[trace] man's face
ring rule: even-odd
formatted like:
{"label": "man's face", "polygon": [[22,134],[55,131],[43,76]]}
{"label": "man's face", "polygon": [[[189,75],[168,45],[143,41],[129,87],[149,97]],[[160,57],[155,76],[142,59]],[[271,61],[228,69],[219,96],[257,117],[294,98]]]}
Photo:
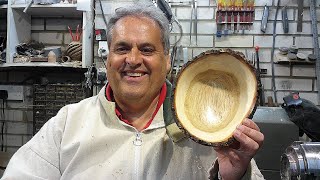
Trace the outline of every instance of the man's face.
{"label": "man's face", "polygon": [[161,87],[165,81],[166,74],[170,67],[170,60],[169,55],[165,55],[165,54],[161,39],[161,35],[159,25],[151,19],[144,17],[136,17],[128,16],[121,19],[116,23],[112,33],[112,41],[110,45],[110,49],[107,61],[107,77],[116,99],[129,100],[153,100],[158,94]]}

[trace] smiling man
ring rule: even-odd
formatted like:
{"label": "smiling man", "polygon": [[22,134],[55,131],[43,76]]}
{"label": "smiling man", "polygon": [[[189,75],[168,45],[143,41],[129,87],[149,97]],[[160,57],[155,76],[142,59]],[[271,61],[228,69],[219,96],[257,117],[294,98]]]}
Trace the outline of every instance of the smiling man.
{"label": "smiling man", "polygon": [[131,122],[134,127],[136,127],[140,132],[150,119],[158,103],[160,89],[164,84],[166,75],[170,68],[170,59],[168,49],[165,50],[162,42],[161,33],[159,26],[155,21],[147,17],[134,15],[136,16],[127,16],[118,20],[114,26],[110,28],[112,36],[109,40],[109,52],[107,66],[107,75],[111,88],[113,91],[113,97],[123,117]]}
{"label": "smiling man", "polygon": [[[49,120],[33,138],[16,152],[10,161],[2,179],[147,179],[165,179],[172,180],[181,179],[185,180],[222,178],[227,180],[246,179],[264,179],[252,158],[261,146],[264,138],[256,124],[248,118],[234,133],[234,138],[239,142],[238,146],[234,146],[216,149],[200,145],[189,139],[181,137],[175,138],[167,128],[169,124],[174,126],[172,119],[168,119],[170,94],[171,86],[166,80],[166,75],[170,68],[169,55],[169,23],[164,14],[152,5],[138,4],[132,6],[118,9],[109,22],[107,29],[107,37],[109,45],[109,53],[107,63],[107,76],[109,83],[95,96],[74,104],[63,107],[56,116]],[[182,133],[176,130],[176,134]]]}

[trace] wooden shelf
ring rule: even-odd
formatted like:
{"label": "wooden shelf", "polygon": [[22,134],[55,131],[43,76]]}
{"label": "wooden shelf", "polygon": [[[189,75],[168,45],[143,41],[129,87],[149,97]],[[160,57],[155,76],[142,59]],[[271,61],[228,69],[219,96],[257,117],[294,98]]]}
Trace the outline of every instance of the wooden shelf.
{"label": "wooden shelf", "polygon": [[[77,9],[77,5],[75,4],[60,4],[42,5],[38,5],[32,4],[30,8],[28,9],[27,14],[33,16],[49,16],[55,17],[59,16],[70,17],[77,17],[82,16],[82,11],[78,11]],[[15,4],[11,6],[13,10],[14,9],[17,9],[23,11],[27,4]]]}

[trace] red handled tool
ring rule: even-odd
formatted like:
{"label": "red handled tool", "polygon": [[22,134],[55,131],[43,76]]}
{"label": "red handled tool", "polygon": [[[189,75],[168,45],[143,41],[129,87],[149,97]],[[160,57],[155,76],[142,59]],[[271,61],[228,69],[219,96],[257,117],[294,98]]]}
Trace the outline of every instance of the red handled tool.
{"label": "red handled tool", "polygon": [[68,28],[68,29],[72,39],[72,41],[80,41],[81,33],[82,35],[82,30],[80,29],[80,25],[77,25],[76,33],[75,36],[73,35],[72,30],[69,25]]}

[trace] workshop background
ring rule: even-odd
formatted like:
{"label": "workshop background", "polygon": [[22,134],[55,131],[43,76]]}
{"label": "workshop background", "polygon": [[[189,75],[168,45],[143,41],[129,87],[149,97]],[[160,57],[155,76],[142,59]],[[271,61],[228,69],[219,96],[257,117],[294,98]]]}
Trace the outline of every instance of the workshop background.
{"label": "workshop background", "polygon": [[[308,55],[313,53],[313,39],[309,0],[280,0],[278,15],[275,21],[278,0],[255,0],[254,15],[246,25],[238,31],[230,31],[226,34],[224,30],[230,28],[218,24],[217,2],[210,0],[197,0],[197,21],[193,14],[195,7],[190,0],[169,1],[173,13],[182,26],[183,31],[181,40],[177,45],[182,58],[174,59],[182,65],[185,58],[183,52],[187,52],[187,59],[191,60],[201,52],[212,49],[230,48],[234,50],[243,52],[247,59],[252,62],[256,61],[255,47],[259,46],[259,55],[261,75],[261,80],[264,90],[264,99],[266,107],[268,102],[274,105],[281,105],[284,97],[294,91],[298,91],[301,97],[319,105],[316,77],[316,66],[314,61],[304,60],[289,61],[287,57],[279,52],[279,48],[295,46],[299,48],[299,52]],[[35,131],[34,126],[35,113],[44,109],[36,109],[37,98],[41,99],[44,93],[59,95],[65,93],[70,94],[70,99],[64,95],[62,99],[67,103],[73,99],[80,100],[85,97],[96,94],[106,80],[102,79],[98,82],[94,80],[91,94],[84,91],[81,85],[87,78],[83,75],[87,70],[88,66],[81,68],[36,67],[28,66],[21,68],[4,66],[0,64],[0,90],[8,90],[8,98],[1,100],[1,106],[0,123],[5,125],[0,137],[1,150],[13,153],[30,139]],[[61,46],[63,52],[72,40],[67,26],[73,27],[73,33],[78,24],[86,25],[83,20],[84,16],[80,13],[76,16],[61,17],[41,15],[31,16],[31,39],[43,43],[46,47],[53,46]],[[94,23],[94,28],[91,35],[93,48],[85,50],[93,52],[92,58],[86,61],[92,61],[101,76],[105,70],[101,59],[105,54],[106,44],[104,31],[105,27],[99,0],[94,4],[94,15],[92,19],[87,19],[86,23]],[[116,8],[137,1],[122,1],[100,0],[107,22],[110,15]],[[7,32],[7,15],[0,10],[0,36],[6,37]],[[179,27],[174,23],[171,39],[171,45],[180,37]],[[288,22],[288,32],[284,32],[282,16],[282,10],[286,6]],[[260,31],[266,5],[269,9],[265,32]],[[320,2],[316,0],[316,18],[320,20]],[[56,104],[54,111],[44,113],[49,116],[56,112],[56,108],[60,108],[63,104]],[[41,84],[52,84],[51,89],[47,88],[43,89]],[[274,55],[272,57],[273,37],[275,37]],[[50,106],[50,100],[42,102],[45,106]],[[318,20],[317,25],[317,31],[320,32]],[[275,23],[275,35],[272,34]],[[217,32],[221,33],[221,37],[217,37]],[[79,94],[72,94],[75,90]],[[302,2],[301,8],[297,5]],[[298,31],[299,24],[302,29]],[[193,27],[196,23],[197,30]],[[302,9],[303,15],[299,13]],[[174,68],[179,70],[179,66]]]}

